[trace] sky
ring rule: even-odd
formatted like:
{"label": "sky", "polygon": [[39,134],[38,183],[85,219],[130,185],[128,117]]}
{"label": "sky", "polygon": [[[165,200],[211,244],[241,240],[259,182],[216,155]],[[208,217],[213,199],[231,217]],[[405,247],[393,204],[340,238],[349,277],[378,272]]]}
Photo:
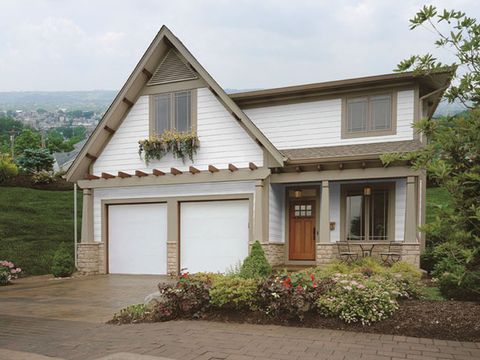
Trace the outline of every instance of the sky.
{"label": "sky", "polygon": [[121,87],[162,25],[166,24],[224,89],[258,89],[390,73],[399,61],[413,54],[431,52],[446,62],[452,62],[452,52],[434,48],[435,35],[423,27],[410,32],[409,20],[423,4],[430,4],[465,11],[468,15],[480,19],[480,7],[477,0],[424,1],[408,0],[337,0],[333,1],[315,0],[188,0],[0,0],[0,91],[39,91],[117,89]]}

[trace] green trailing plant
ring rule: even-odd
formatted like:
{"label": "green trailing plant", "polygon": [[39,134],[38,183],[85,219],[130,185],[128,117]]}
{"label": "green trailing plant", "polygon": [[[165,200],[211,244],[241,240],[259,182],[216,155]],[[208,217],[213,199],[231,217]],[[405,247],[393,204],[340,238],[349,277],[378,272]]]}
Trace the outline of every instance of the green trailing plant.
{"label": "green trailing plant", "polygon": [[184,162],[188,158],[191,162],[199,147],[199,140],[196,134],[192,132],[180,132],[168,130],[162,133],[161,135],[147,139],[139,141],[139,156],[142,157],[142,153],[144,159],[147,164],[153,160],[161,160],[166,154],[171,153],[176,158],[180,159]]}
{"label": "green trailing plant", "polygon": [[57,249],[53,257],[51,270],[53,275],[56,277],[68,277],[72,275],[75,269],[75,265],[73,256],[70,249],[68,248],[66,243],[62,243]]}
{"label": "green trailing plant", "polygon": [[244,261],[240,269],[239,276],[243,278],[249,278],[254,279],[258,278],[267,277],[271,274],[272,270],[271,266],[266,258],[263,250],[261,244],[257,240],[252,246],[250,254]]}

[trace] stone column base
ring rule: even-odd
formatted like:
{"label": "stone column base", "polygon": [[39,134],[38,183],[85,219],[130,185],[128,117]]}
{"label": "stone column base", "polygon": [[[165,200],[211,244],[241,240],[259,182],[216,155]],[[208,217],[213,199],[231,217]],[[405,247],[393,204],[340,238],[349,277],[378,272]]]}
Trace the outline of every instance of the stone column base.
{"label": "stone column base", "polygon": [[178,244],[176,243],[167,242],[167,274],[174,276],[178,275],[178,265],[179,261],[178,256]]}
{"label": "stone column base", "polygon": [[284,264],[285,262],[285,244],[281,243],[269,243],[267,244],[262,244],[262,247],[264,251],[266,257],[271,266],[279,266]]}
{"label": "stone column base", "polygon": [[104,257],[104,244],[100,242],[93,243],[77,243],[77,270],[81,273],[88,275],[99,274],[105,274],[106,272]]}
{"label": "stone column base", "polygon": [[[338,249],[336,243],[330,244],[317,244],[316,261],[317,265],[324,265],[329,263],[338,258]],[[420,268],[420,244],[402,244],[402,261],[412,264]],[[388,244],[379,244],[374,247],[372,252],[372,256],[381,259],[380,254],[383,252],[388,252],[389,247]],[[358,245],[352,245],[351,250],[359,253],[359,260],[362,255],[360,249]]]}

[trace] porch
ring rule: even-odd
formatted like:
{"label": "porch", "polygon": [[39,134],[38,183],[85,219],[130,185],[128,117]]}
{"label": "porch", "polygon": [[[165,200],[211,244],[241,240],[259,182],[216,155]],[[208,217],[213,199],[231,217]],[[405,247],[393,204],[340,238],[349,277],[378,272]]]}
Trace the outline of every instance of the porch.
{"label": "porch", "polygon": [[268,240],[262,243],[269,260],[273,266],[311,266],[325,264],[338,257],[338,242],[348,241],[352,251],[357,253],[359,257],[368,255],[380,258],[381,253],[388,252],[391,241],[399,247],[402,260],[419,266],[420,254],[424,241],[422,233],[418,231],[418,226],[424,223],[425,191],[426,184],[423,174],[407,174],[403,176],[388,177],[374,176],[373,172],[366,168],[363,172],[365,177],[348,179],[348,170],[344,174],[344,178],[315,181],[282,181],[293,175],[286,177],[273,177],[268,185]]}

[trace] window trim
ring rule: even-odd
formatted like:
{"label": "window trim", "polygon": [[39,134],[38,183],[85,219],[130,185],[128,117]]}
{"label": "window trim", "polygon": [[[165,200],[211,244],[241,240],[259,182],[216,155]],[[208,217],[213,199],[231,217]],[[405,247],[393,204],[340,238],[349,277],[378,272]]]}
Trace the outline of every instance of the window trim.
{"label": "window trim", "polygon": [[368,183],[341,184],[340,209],[340,241],[346,241],[347,228],[346,209],[346,198],[348,194],[362,193],[364,187],[368,186],[372,188],[372,191],[379,190],[388,190],[388,219],[387,240],[372,240],[369,233],[370,221],[369,217],[370,211],[370,205],[368,205],[368,211],[364,211],[367,215],[364,220],[365,234],[367,234],[364,240],[351,240],[362,242],[373,241],[381,243],[384,242],[396,241],[395,235],[396,215],[396,196],[395,192],[396,188],[396,182]]}
{"label": "window trim", "polygon": [[[342,97],[341,122],[341,139],[345,139],[367,137],[381,136],[396,135],[397,131],[397,91],[384,91],[380,92],[372,92],[355,94]],[[382,95],[387,95],[391,96],[391,125],[390,129],[371,130],[352,132],[348,132],[348,112],[347,101],[351,99],[367,97],[368,101],[367,106],[367,121],[371,124],[371,119],[370,98],[374,96],[380,96]]]}
{"label": "window trim", "polygon": [[190,92],[191,120],[191,132],[196,133],[197,131],[197,88],[193,89],[183,89],[175,91],[171,91],[157,92],[153,94],[148,95],[149,107],[149,136],[154,137],[160,135],[156,130],[155,111],[155,97],[161,95],[170,95],[170,110],[171,114],[170,123],[170,129],[174,129],[175,121],[175,108],[173,99],[174,99],[176,93]]}

